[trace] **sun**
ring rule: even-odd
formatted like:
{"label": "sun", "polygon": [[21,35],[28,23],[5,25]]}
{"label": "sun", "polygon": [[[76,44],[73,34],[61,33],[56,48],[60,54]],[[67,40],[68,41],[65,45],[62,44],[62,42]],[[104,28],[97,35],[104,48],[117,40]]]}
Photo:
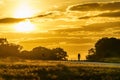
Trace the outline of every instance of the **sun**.
{"label": "sun", "polygon": [[27,18],[32,17],[35,13],[35,11],[31,8],[29,4],[25,3],[20,4],[17,8],[16,6],[16,10],[14,12],[13,17],[16,18]]}
{"label": "sun", "polygon": [[25,32],[26,33],[31,32],[35,30],[35,25],[30,22],[30,20],[26,20],[23,22],[21,22],[14,26],[15,31],[18,32]]}

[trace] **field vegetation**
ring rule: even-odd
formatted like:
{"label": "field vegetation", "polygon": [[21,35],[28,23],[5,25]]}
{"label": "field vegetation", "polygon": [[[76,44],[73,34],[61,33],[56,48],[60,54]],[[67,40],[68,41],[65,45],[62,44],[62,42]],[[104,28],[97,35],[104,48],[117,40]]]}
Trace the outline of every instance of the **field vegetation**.
{"label": "field vegetation", "polygon": [[102,64],[97,64],[86,63],[86,65],[84,61],[83,63],[81,62],[61,61],[32,61],[16,62],[10,62],[6,61],[8,62],[0,62],[0,80],[120,80],[120,66],[108,66],[110,65],[105,66]]}

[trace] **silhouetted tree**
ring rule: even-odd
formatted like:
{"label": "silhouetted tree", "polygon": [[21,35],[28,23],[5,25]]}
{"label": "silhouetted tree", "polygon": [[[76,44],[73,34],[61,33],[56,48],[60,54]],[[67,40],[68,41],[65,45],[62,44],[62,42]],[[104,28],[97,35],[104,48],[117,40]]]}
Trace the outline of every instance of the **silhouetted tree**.
{"label": "silhouetted tree", "polygon": [[100,39],[96,42],[95,47],[95,49],[93,49],[93,48],[89,50],[89,53],[86,57],[89,61],[90,59],[95,60],[99,60],[105,58],[116,57],[120,57],[120,39],[113,38],[109,38],[105,37],[105,38]]}
{"label": "silhouetted tree", "polygon": [[96,52],[94,48],[92,48],[88,50],[88,56],[87,54],[86,59],[91,60],[89,61],[93,61],[96,60],[97,56],[96,58]]}
{"label": "silhouetted tree", "polygon": [[24,50],[20,52],[19,57],[19,58],[24,59],[30,59],[31,57],[30,58],[31,54],[30,56],[30,51]]}
{"label": "silhouetted tree", "polygon": [[49,60],[50,59],[51,51],[51,50],[44,47],[38,46],[40,47],[37,47],[33,48],[31,52],[30,53],[32,59],[38,59],[45,60]]}
{"label": "silhouetted tree", "polygon": [[8,44],[10,43],[6,44],[1,44],[0,47],[0,56],[1,58],[8,57],[17,57],[20,52],[22,48],[20,45],[12,44]]}
{"label": "silhouetted tree", "polygon": [[65,52],[62,48],[54,48],[56,49],[52,49],[53,59],[58,60],[67,60],[67,56],[68,57],[66,50]]}
{"label": "silhouetted tree", "polygon": [[96,52],[97,56],[100,56],[104,58],[105,57],[120,57],[120,39],[113,38],[109,38],[105,37],[107,38],[103,38],[97,41],[97,43],[95,45]]}
{"label": "silhouetted tree", "polygon": [[95,50],[96,49],[92,48],[88,50],[88,54],[90,55],[95,54]]}

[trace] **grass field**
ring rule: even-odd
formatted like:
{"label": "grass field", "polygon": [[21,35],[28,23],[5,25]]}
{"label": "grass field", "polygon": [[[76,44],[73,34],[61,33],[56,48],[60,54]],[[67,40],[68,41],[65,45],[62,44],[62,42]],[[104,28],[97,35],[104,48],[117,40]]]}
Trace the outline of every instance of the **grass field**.
{"label": "grass field", "polygon": [[0,64],[0,80],[120,80],[120,64],[104,63],[98,63],[86,62],[68,61],[21,61],[17,62],[13,61],[1,61]]}

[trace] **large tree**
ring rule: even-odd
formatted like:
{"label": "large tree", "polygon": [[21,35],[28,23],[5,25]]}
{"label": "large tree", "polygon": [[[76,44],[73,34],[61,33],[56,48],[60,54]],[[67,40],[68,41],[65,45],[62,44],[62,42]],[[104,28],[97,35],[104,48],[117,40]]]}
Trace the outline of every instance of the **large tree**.
{"label": "large tree", "polygon": [[0,47],[0,56],[1,58],[12,57],[18,57],[19,54],[22,48],[20,45],[18,45],[9,43],[7,44],[1,44]]}
{"label": "large tree", "polygon": [[118,57],[120,57],[120,39],[112,38],[105,37],[105,38],[100,39],[96,42],[94,50],[92,49],[91,49],[88,51],[93,53],[91,54],[87,55],[87,59],[95,60],[99,60],[105,58]]}
{"label": "large tree", "polygon": [[40,47],[36,47],[31,50],[33,51],[30,51],[30,55],[31,59],[35,59],[48,60],[50,59],[51,51],[50,49],[44,47],[38,46]]}

